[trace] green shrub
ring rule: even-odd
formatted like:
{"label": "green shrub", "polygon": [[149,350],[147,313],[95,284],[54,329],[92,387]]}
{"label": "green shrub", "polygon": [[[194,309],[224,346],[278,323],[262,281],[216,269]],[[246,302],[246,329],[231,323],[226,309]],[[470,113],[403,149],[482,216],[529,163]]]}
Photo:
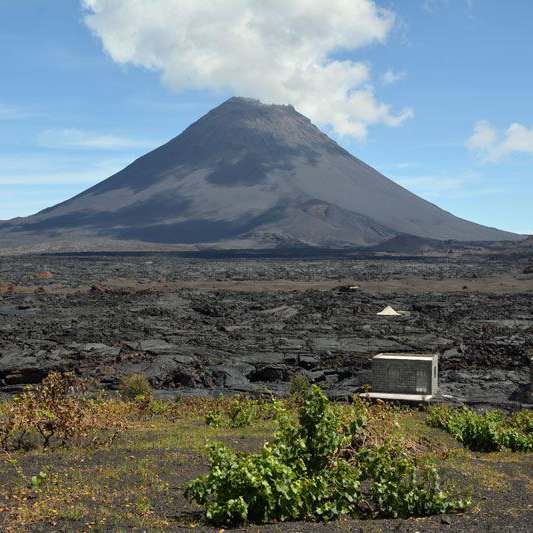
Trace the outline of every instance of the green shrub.
{"label": "green shrub", "polygon": [[494,410],[480,414],[468,408],[451,408],[444,406],[437,406],[430,409],[426,420],[429,425],[443,429],[449,433],[465,446],[474,451],[490,452],[505,449],[525,452],[533,450],[532,416],[524,410],[512,416],[506,416],[502,413]]}
{"label": "green shrub", "polygon": [[510,421],[510,425],[517,430],[529,435],[533,433],[533,410],[522,410],[517,412],[512,415]]}
{"label": "green shrub", "polygon": [[30,484],[31,488],[34,489],[38,489],[40,488],[46,483],[47,479],[47,475],[45,472],[41,471],[39,473],[31,477]]}
{"label": "green shrub", "polygon": [[241,428],[249,426],[261,416],[268,417],[268,412],[266,408],[266,404],[260,404],[259,402],[243,397],[236,397],[229,402],[222,399],[216,402],[217,406],[206,413],[205,420],[207,425],[215,427],[219,427],[224,426],[232,428]]}
{"label": "green shrub", "polygon": [[303,401],[308,390],[310,386],[309,379],[305,375],[301,373],[297,373],[292,376],[290,386],[290,394],[294,399]]}
{"label": "green shrub", "polygon": [[469,502],[452,500],[439,486],[436,470],[420,468],[415,459],[404,454],[396,447],[385,447],[375,450],[361,447],[354,450],[354,443],[359,441],[366,422],[365,413],[354,410],[349,421],[345,422],[318,387],[313,386],[307,394],[299,412],[297,421],[277,403],[277,418],[279,427],[271,444],[265,444],[261,452],[256,454],[234,452],[221,444],[209,445],[209,473],[194,480],[186,486],[186,497],[204,507],[207,519],[216,525],[294,520],[298,519],[327,521],[343,516],[408,516],[447,512],[464,508]]}
{"label": "green shrub", "polygon": [[136,373],[138,374],[130,374],[122,377],[119,386],[119,391],[122,397],[127,400],[136,400],[143,401],[141,400],[149,401],[153,395],[153,390],[146,376],[143,374]]}
{"label": "green shrub", "polygon": [[208,426],[215,427],[219,427],[222,425],[223,419],[223,415],[221,411],[217,410],[213,410],[208,412],[205,416],[205,421]]}
{"label": "green shrub", "polygon": [[362,478],[366,479],[367,487],[364,500],[372,516],[391,518],[433,515],[467,509],[471,502],[467,499],[453,500],[440,486],[439,474],[434,466],[421,467],[412,457],[402,451],[401,445],[394,446],[383,446],[376,448],[363,448],[357,454],[358,463],[362,470]]}
{"label": "green shrub", "polygon": [[156,417],[159,416],[168,416],[174,413],[175,405],[174,403],[168,401],[152,398],[147,402],[145,408],[143,404],[143,412],[148,415]]}
{"label": "green shrub", "polygon": [[255,401],[239,398],[237,398],[230,404],[228,412],[229,420],[231,428],[240,428],[249,426],[257,419],[257,407]]}

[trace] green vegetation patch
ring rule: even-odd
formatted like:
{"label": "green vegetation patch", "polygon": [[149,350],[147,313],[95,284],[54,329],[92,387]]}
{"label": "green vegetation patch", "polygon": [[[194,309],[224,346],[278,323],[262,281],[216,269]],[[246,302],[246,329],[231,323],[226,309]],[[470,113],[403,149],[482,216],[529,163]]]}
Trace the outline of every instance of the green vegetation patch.
{"label": "green vegetation patch", "polygon": [[431,426],[443,429],[452,435],[465,446],[474,451],[490,452],[508,449],[512,451],[529,452],[533,450],[533,413],[529,411],[521,411],[511,416],[506,415],[498,411],[492,410],[481,414],[467,408],[452,408],[445,406],[438,406],[430,408],[426,422]]}
{"label": "green vegetation patch", "polygon": [[[353,404],[330,402],[316,389],[284,400],[254,400],[243,397],[179,397],[177,402],[159,400],[136,387],[131,397],[88,389],[71,375],[52,375],[48,381],[0,404],[0,429],[5,440],[0,452],[0,531],[55,530],[161,530],[203,526],[206,520],[225,522],[258,522],[296,519],[326,521],[339,517],[356,518],[390,517],[389,527],[396,527],[392,518],[460,510],[469,502],[452,494],[475,493],[480,512],[475,520],[495,513],[498,522],[503,509],[518,514],[531,486],[532,455],[508,450],[478,455],[460,444],[450,434],[427,424],[425,413],[381,402],[371,403],[355,398]],[[508,422],[524,434],[532,430],[529,413],[517,413]],[[361,528],[361,524],[343,519],[339,527]],[[471,512],[451,518],[459,524],[473,516]],[[207,425],[210,413],[218,413],[219,423]],[[444,482],[436,476],[435,461]],[[449,484],[462,487],[456,493]]]}
{"label": "green vegetation patch", "polygon": [[186,496],[204,507],[207,519],[215,524],[263,523],[273,521],[302,520],[332,520],[342,516],[361,517],[402,517],[419,516],[463,510],[469,505],[468,501],[455,498],[441,487],[436,469],[432,466],[420,464],[413,455],[404,452],[400,443],[389,440],[380,446],[370,447],[364,445],[368,413],[362,403],[357,403],[349,416],[333,406],[318,387],[313,386],[307,395],[295,421],[279,403],[277,407],[278,429],[271,444],[265,444],[260,453],[238,453],[221,444],[210,445],[209,454],[209,473],[194,480],[187,486]]}

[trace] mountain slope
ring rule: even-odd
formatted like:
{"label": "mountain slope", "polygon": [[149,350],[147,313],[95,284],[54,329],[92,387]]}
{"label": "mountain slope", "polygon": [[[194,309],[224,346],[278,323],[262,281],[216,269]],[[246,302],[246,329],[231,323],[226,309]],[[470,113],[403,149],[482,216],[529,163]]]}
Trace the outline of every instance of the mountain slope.
{"label": "mountain slope", "polygon": [[515,239],[519,236],[472,223],[458,218],[402,188],[344,150],[290,106],[267,105],[245,98],[232,98],[207,114],[171,141],[137,160],[121,171],[70,200],[27,218],[10,221],[0,226],[0,241],[69,240],[78,239],[80,243],[103,239],[108,247],[114,243],[141,242],[167,244],[199,244],[237,246],[270,246],[284,242],[299,242],[323,246],[366,245],[377,244],[400,234],[409,234],[427,238],[473,241]]}

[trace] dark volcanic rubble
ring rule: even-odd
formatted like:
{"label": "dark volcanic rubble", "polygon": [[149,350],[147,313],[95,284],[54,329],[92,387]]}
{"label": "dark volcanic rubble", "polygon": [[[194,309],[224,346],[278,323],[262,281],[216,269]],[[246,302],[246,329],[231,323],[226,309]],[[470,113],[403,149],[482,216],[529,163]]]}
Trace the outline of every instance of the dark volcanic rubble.
{"label": "dark volcanic rubble", "polygon": [[[123,373],[144,372],[158,389],[177,389],[197,393],[227,390],[257,393],[267,390],[287,392],[292,375],[302,373],[340,399],[348,397],[370,381],[370,358],[380,352],[439,351],[442,392],[456,397],[489,402],[523,401],[529,378],[529,357],[533,350],[533,291],[496,293],[463,288],[465,281],[494,283],[510,269],[506,261],[415,259],[409,261],[345,260],[273,260],[255,261],[190,259],[166,255],[117,257],[34,257],[4,259],[0,275],[4,285],[15,284],[15,292],[4,291],[0,299],[0,388],[5,391],[18,390],[23,384],[38,382],[51,370],[72,370],[114,388]],[[444,292],[396,290],[385,284],[410,275],[431,283],[457,279],[462,289]],[[386,304],[409,313],[393,319],[375,316]],[[346,280],[374,284],[351,291],[346,286]],[[46,280],[34,274],[45,270],[53,275]]]}

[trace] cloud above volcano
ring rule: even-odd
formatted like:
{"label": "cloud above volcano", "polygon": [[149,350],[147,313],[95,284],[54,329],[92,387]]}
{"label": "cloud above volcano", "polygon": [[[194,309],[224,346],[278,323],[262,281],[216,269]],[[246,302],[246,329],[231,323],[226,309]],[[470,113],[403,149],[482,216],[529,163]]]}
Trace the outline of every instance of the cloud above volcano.
{"label": "cloud above volcano", "polygon": [[137,66],[160,72],[163,83],[174,91],[197,90],[221,91],[258,98],[267,103],[289,103],[321,125],[330,125],[339,134],[364,139],[369,126],[380,124],[397,127],[414,114],[407,108],[395,111],[376,96],[368,62],[352,59],[353,52],[370,45],[384,44],[395,24],[395,14],[369,0],[231,0],[82,0],[86,13],[85,22],[101,41],[104,49],[115,62]]}

